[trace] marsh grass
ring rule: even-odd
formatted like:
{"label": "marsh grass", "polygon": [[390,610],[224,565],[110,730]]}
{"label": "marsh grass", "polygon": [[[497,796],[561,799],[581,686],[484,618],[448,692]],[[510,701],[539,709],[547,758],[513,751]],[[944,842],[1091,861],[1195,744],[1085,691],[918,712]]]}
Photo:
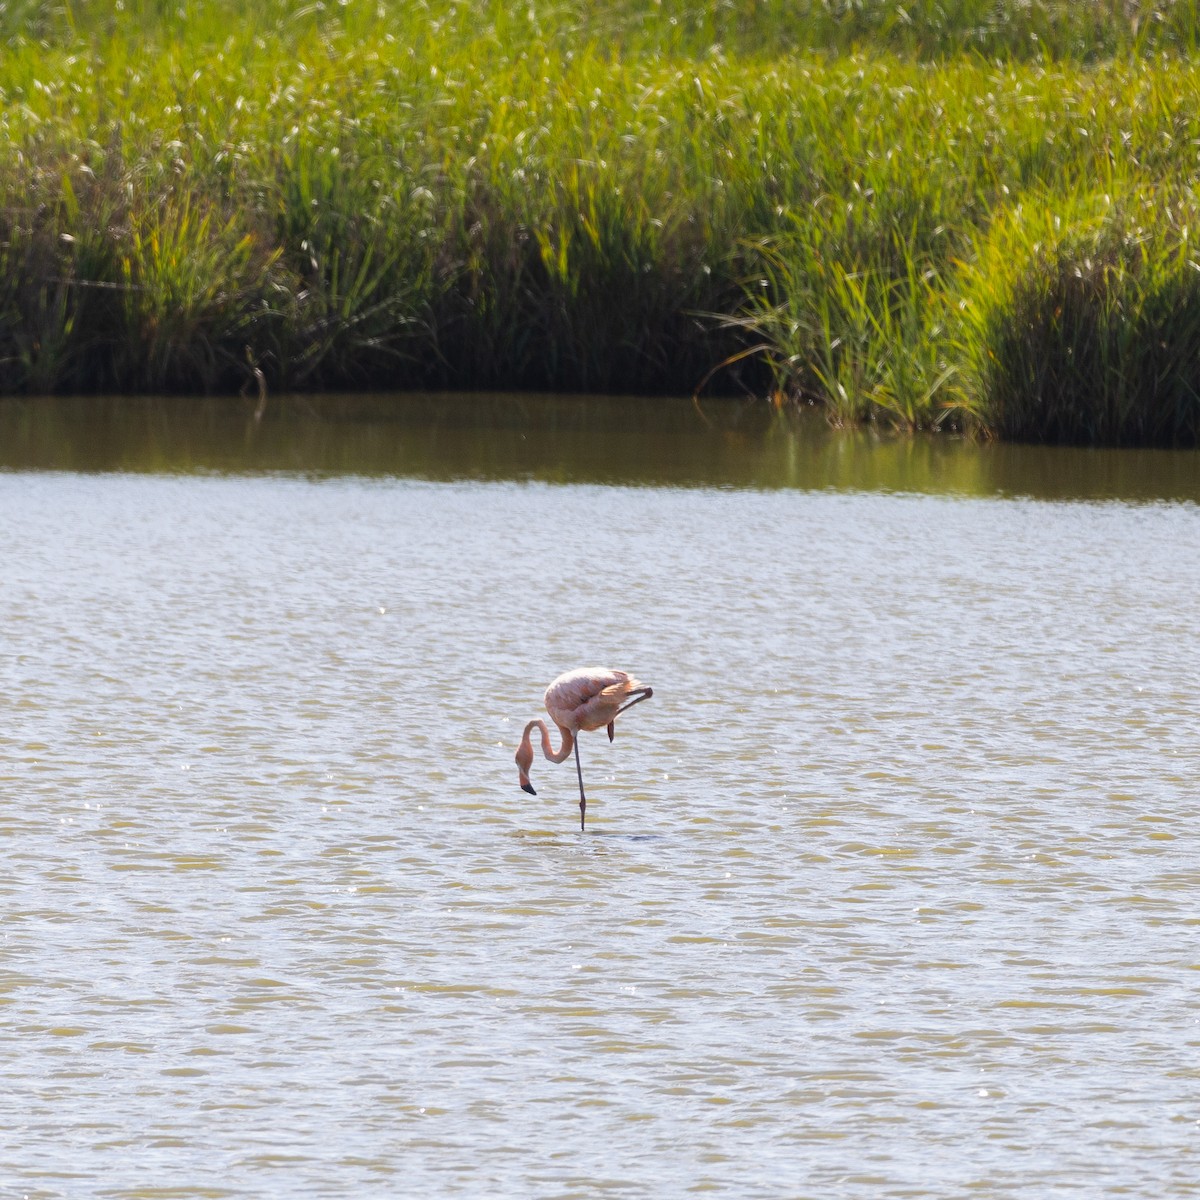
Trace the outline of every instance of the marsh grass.
{"label": "marsh grass", "polygon": [[[1183,440],[1195,437],[1183,354],[1190,354],[1190,196],[1200,135],[1195,5],[1176,3],[845,2],[562,0],[548,4],[269,1],[15,3],[0,18],[0,390],[238,390],[260,377],[272,388],[452,386],[688,392],[723,360],[709,387],[766,389],[826,405],[837,422],[874,420],[909,428],[950,426],[1036,437],[1040,412],[1053,438]],[[1063,401],[1080,360],[1096,353],[1111,387]],[[1030,214],[1041,208],[1061,222],[1050,240]],[[1025,414],[1018,401],[1033,379],[1043,398]],[[1079,196],[1110,196],[1104,220]],[[1081,331],[1092,313],[1106,336]]]}
{"label": "marsh grass", "polygon": [[890,224],[869,231],[857,230],[847,239],[854,206],[847,206],[826,222],[795,218],[793,228],[757,249],[763,273],[747,290],[748,300],[742,312],[727,323],[760,338],[778,390],[825,405],[834,421],[843,425],[878,419],[909,430],[949,423],[964,426],[973,420],[967,400],[955,386],[959,370],[948,360],[945,334],[947,297],[937,256],[920,246],[915,230]]}
{"label": "marsh grass", "polygon": [[966,313],[974,335],[976,390],[988,397],[990,422],[999,434],[1016,439],[1140,445],[1194,443],[1200,440],[1200,258],[1194,244],[1200,199],[1194,191],[1165,187],[1114,200],[1109,194],[1086,194],[1052,208],[1032,200],[994,224],[968,276]]}
{"label": "marsh grass", "polygon": [[[1193,104],[1198,78],[1194,64],[1111,63],[1081,72],[1063,64],[1033,69],[958,61],[930,72],[874,59],[861,63],[860,119],[805,162],[818,196],[788,209],[790,225],[755,245],[760,271],[747,275],[745,306],[729,321],[762,342],[779,390],[823,404],[838,422],[879,421],[906,428],[947,426],[1028,439],[1105,443],[1194,444],[1200,437],[1195,411],[1195,171],[1184,150],[1200,133]],[[836,97],[844,93],[846,64],[824,69],[820,83]],[[855,166],[849,180],[836,174],[846,160]],[[906,116],[888,118],[879,97]]]}
{"label": "marsh grass", "polygon": [[185,190],[149,210],[132,210],[110,311],[118,320],[112,335],[112,374],[114,381],[130,381],[135,389],[153,391],[184,388],[198,378],[212,385],[233,377],[245,350],[256,341],[255,323],[266,310],[266,283],[280,251],[260,248],[253,234],[244,232],[236,218],[200,209]]}

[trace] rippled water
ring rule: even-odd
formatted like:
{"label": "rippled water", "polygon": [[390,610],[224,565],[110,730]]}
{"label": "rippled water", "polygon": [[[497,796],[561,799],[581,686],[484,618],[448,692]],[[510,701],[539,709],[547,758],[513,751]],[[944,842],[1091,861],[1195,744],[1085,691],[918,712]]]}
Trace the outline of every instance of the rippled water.
{"label": "rippled water", "polygon": [[[470,422],[372,427],[373,457],[346,447],[361,427],[291,444],[280,425],[265,460],[244,456],[260,429],[239,423],[206,443],[162,425],[156,461],[63,418],[71,442],[8,408],[0,474],[0,848],[0,1196],[330,1196],[1179,1197],[1200,1194],[1200,798],[1197,788],[1200,536],[1193,456],[1098,456],[959,445],[881,442],[753,425],[739,452],[728,422],[642,438],[645,469],[627,465],[623,486],[593,481],[614,442],[584,416],[566,441],[538,415],[490,443]],[[584,735],[589,830],[580,835],[573,766],[534,762],[535,799],[519,791],[511,752],[554,673],[593,661],[634,670],[656,693],[618,722],[616,741]],[[97,462],[55,462],[50,445],[90,447]],[[423,465],[387,466],[407,446],[424,438]]]}

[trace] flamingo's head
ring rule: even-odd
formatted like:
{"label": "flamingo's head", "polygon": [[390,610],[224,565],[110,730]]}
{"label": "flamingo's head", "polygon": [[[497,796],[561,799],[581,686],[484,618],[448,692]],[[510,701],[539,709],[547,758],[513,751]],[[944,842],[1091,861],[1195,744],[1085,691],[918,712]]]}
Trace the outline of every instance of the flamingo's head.
{"label": "flamingo's head", "polygon": [[529,779],[529,771],[534,757],[533,750],[528,737],[522,740],[515,754],[515,760],[519,773],[519,780],[521,788],[530,795],[537,795]]}

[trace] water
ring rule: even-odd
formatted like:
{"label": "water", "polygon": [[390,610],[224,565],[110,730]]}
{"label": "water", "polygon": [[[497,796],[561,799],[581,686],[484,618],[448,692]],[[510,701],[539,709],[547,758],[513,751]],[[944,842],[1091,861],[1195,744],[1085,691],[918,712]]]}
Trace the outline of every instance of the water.
{"label": "water", "polygon": [[[199,405],[179,424],[167,408],[0,405],[0,797],[0,1195],[17,1197],[438,1196],[503,1197],[1176,1197],[1200,1195],[1200,1041],[1196,763],[1200,493],[1196,456],[1095,454],[845,436],[742,408],[638,416],[632,401],[562,404],[502,397],[472,417],[463,401],[338,417],[296,405],[254,423],[243,406]],[[519,791],[511,752],[554,673],[591,662],[633,669],[656,693],[618,722],[616,740],[583,736],[589,830],[580,835],[573,766],[534,761],[535,799]]]}

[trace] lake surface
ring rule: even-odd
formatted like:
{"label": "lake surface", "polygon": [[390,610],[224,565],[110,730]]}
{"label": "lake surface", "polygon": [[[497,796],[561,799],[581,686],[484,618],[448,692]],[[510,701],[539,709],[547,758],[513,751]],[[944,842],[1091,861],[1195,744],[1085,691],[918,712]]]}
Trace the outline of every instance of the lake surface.
{"label": "lake surface", "polygon": [[[3,402],[0,406],[0,914],[0,1196],[25,1197],[955,1197],[1200,1196],[1200,553],[1200,456],[1062,451],[840,433],[745,405],[493,398],[273,402],[259,423],[244,403]],[[535,799],[518,790],[512,750],[555,673],[592,662],[633,670],[656,694],[617,722],[616,740],[583,735],[589,828],[580,834],[574,766],[534,761]]]}

